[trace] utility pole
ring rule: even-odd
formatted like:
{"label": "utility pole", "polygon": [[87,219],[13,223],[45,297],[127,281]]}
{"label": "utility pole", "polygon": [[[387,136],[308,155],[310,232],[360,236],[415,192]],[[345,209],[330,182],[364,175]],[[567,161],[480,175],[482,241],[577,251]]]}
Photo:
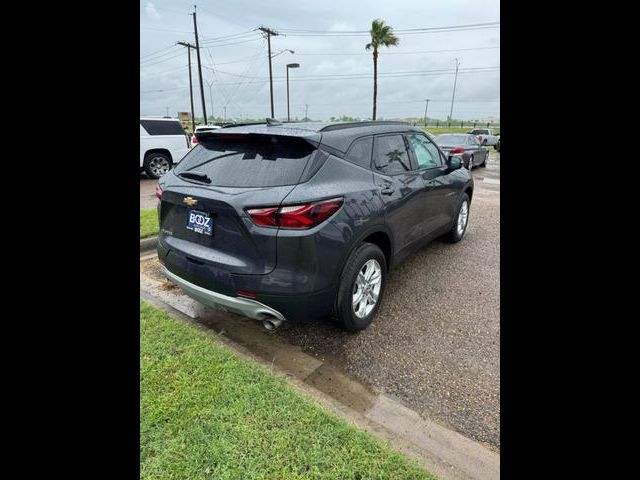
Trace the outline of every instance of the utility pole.
{"label": "utility pole", "polygon": [[455,59],[456,63],[456,66],[454,83],[452,99],[450,112],[449,119],[450,120],[452,119],[453,105],[454,107],[455,92],[457,80],[458,68],[460,63],[458,59],[458,58]]}
{"label": "utility pole", "polygon": [[195,119],[193,97],[192,81],[191,60],[191,49],[196,47],[188,43],[184,42],[177,42],[177,44],[187,47],[188,55],[189,82],[190,96],[191,117],[192,123],[192,132],[195,132]]}
{"label": "utility pole", "polygon": [[165,107],[166,109],[166,117],[169,118],[169,107]]}
{"label": "utility pole", "polygon": [[310,120],[308,118],[308,104],[305,104],[305,121],[306,121]]}
{"label": "utility pole", "polygon": [[257,29],[266,34],[268,46],[269,73],[270,81],[270,100],[271,114],[271,118],[274,118],[274,107],[273,90],[272,67],[272,63],[271,48],[270,37],[280,35],[272,29],[262,26]]}
{"label": "utility pole", "polygon": [[201,63],[199,44],[197,27],[196,14],[196,6],[194,5],[193,19],[196,48],[198,68],[200,87],[203,112],[205,125],[207,124],[207,117],[205,99],[203,83]]}
{"label": "utility pole", "polygon": [[425,100],[426,102],[424,116],[424,125],[426,128],[427,124],[427,112],[428,104],[430,100],[431,99],[427,99]]}
{"label": "utility pole", "polygon": [[223,107],[224,111],[224,123],[226,123],[226,107],[227,106]]}

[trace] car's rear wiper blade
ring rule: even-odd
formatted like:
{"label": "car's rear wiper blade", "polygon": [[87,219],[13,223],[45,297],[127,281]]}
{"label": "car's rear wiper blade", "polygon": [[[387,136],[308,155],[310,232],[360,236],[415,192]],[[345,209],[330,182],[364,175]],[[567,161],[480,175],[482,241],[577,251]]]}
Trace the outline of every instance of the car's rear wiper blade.
{"label": "car's rear wiper blade", "polygon": [[180,177],[187,179],[194,180],[205,183],[210,184],[211,180],[206,173],[198,171],[187,171],[176,174]]}

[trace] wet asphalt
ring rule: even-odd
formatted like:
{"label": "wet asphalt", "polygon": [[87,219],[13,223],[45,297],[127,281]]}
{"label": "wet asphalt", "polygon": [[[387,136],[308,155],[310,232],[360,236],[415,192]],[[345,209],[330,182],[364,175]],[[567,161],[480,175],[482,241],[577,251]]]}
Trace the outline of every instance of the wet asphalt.
{"label": "wet asphalt", "polygon": [[327,323],[291,324],[281,327],[275,334],[324,361],[341,368],[358,381],[394,397],[422,415],[496,449],[500,448],[500,288],[499,277],[500,267],[499,154],[492,150],[488,167],[474,169],[475,188],[468,229],[463,241],[453,245],[437,240],[423,248],[391,272],[382,306],[374,323],[367,330],[350,335]]}
{"label": "wet asphalt", "polygon": [[[390,274],[382,306],[374,323],[367,330],[354,334],[348,334],[327,322],[299,324],[285,324],[273,334],[279,339],[299,347],[305,352],[342,371],[377,392],[392,396],[425,417],[499,450],[500,446],[500,327],[499,318],[500,304],[499,263],[500,245],[500,155],[491,149],[487,168],[473,169],[475,185],[467,232],[462,242],[452,245],[438,239],[410,257]],[[153,195],[156,181],[141,177],[141,208],[155,208],[156,199]]]}
{"label": "wet asphalt", "polygon": [[157,203],[157,199],[155,195],[155,187],[159,181],[149,178],[144,174],[140,174],[140,210],[143,210],[156,208]]}

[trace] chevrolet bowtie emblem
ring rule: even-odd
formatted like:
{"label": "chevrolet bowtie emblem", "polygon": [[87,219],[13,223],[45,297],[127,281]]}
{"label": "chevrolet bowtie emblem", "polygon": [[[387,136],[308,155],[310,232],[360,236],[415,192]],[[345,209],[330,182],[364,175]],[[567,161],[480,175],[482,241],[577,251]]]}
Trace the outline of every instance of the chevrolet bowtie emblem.
{"label": "chevrolet bowtie emblem", "polygon": [[190,197],[186,197],[183,199],[183,203],[189,206],[193,206],[197,204],[198,202],[198,201]]}

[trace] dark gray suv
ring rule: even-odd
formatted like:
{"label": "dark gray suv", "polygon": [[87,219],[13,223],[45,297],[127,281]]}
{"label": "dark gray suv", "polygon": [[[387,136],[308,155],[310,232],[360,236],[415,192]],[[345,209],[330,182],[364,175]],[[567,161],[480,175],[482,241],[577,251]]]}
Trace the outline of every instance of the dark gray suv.
{"label": "dark gray suv", "polygon": [[261,321],[267,329],[274,329],[283,322],[331,317],[349,332],[366,328],[376,315],[383,298],[389,270],[430,240],[445,234],[452,243],[461,240],[466,230],[474,182],[458,156],[447,157],[421,130],[400,122],[318,123],[280,123],[268,120],[265,124],[237,126],[200,134],[198,144],[176,167],[161,178],[158,186],[160,230],[157,254],[167,277],[200,303],[242,314]]}

